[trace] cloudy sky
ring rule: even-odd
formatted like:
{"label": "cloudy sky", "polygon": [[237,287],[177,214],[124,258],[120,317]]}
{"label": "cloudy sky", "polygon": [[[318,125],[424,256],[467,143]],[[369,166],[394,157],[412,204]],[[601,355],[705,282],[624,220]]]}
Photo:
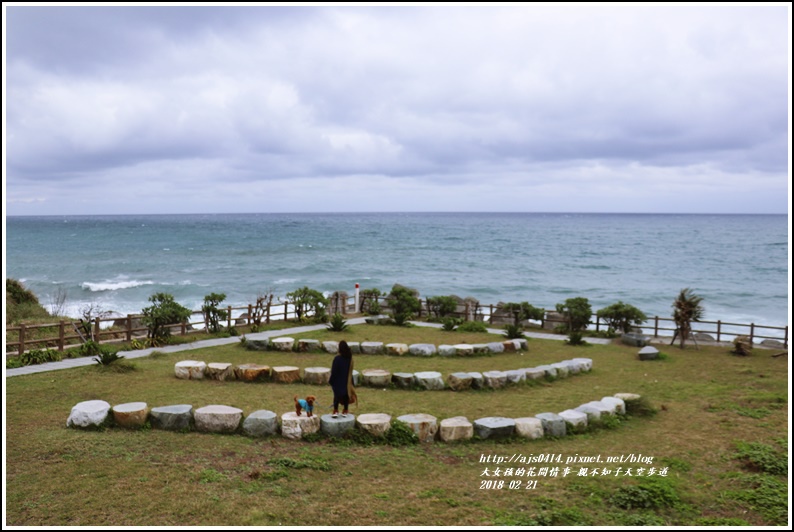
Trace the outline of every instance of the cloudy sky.
{"label": "cloudy sky", "polygon": [[497,7],[274,7],[35,7],[4,4],[5,212],[10,215],[235,212],[456,211],[787,213],[788,207],[790,8],[786,6],[563,6],[516,4]]}

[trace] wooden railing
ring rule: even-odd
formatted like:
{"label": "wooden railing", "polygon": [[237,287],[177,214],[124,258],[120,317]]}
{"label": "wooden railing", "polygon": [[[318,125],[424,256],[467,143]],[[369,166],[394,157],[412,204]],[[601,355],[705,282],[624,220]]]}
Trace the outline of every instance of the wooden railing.
{"label": "wooden railing", "polygon": [[[56,323],[6,327],[6,357],[18,356],[30,349],[54,348],[60,351],[81,345],[86,338],[79,332],[80,322],[62,320]],[[747,336],[754,342],[767,339],[780,341],[788,349],[788,326],[782,327],[753,324],[742,324],[718,321],[694,321],[692,332],[712,335],[717,342],[730,340],[736,336]],[[140,324],[141,315],[131,315],[124,317],[98,318],[92,319],[91,335],[96,342],[130,341],[134,338],[145,337],[148,329]],[[497,305],[490,304],[463,308],[453,313],[453,316],[491,323],[497,314]],[[168,325],[173,335],[183,336],[205,331],[205,324],[202,311],[194,311],[189,321]],[[273,320],[287,320],[297,318],[291,303],[273,303],[264,309],[261,323],[269,323]],[[673,319],[655,316],[638,326],[644,330],[652,330],[654,337],[674,335],[675,327]],[[242,319],[246,325],[252,323],[248,317],[253,315],[254,305],[243,307],[227,307],[226,327],[230,327]],[[594,315],[590,329],[596,331],[605,330],[607,326]],[[538,322],[541,328],[553,329],[558,320],[544,318]],[[355,299],[351,295],[344,306],[345,313],[355,312]],[[426,298],[422,303],[418,319],[430,317]],[[745,328],[746,332],[725,331],[724,327]],[[384,296],[377,299],[387,309],[387,301]],[[113,322],[113,326],[102,329],[102,323]],[[190,321],[196,314],[202,318],[197,321]],[[17,341],[8,341],[15,333]],[[770,335],[768,331],[782,331]],[[40,337],[51,332],[52,336]]]}

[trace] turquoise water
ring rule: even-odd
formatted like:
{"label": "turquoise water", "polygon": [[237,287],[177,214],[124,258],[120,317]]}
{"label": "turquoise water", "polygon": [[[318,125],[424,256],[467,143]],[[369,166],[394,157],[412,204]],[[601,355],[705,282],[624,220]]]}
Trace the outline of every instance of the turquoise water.
{"label": "turquoise water", "polygon": [[7,276],[22,280],[46,306],[58,286],[67,290],[67,312],[73,316],[89,301],[121,314],[140,312],[151,293],[169,291],[181,304],[197,310],[204,295],[214,291],[226,293],[228,305],[243,306],[253,302],[258,292],[271,288],[280,296],[304,285],[327,293],[344,289],[352,295],[355,284],[388,291],[395,282],[414,287],[424,296],[446,295],[473,296],[486,305],[503,301],[525,301],[548,309],[570,297],[587,297],[595,310],[620,300],[635,305],[648,314],[670,317],[672,301],[682,288],[690,287],[703,297],[707,320],[782,326],[788,324],[788,224],[786,215],[383,213],[358,214],[269,214],[7,217]]}

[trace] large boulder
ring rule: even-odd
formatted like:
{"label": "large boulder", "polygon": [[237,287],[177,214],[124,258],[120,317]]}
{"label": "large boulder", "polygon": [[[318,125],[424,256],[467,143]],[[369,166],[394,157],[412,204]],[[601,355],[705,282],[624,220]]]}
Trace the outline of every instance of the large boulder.
{"label": "large boulder", "polygon": [[236,432],[242,418],[242,409],[224,405],[209,405],[195,410],[194,415],[194,421],[196,430],[200,432],[221,433],[232,433]]}
{"label": "large boulder", "polygon": [[544,436],[544,432],[541,420],[533,417],[514,418],[516,429],[515,427],[516,434],[522,437],[530,439],[539,439]]}
{"label": "large boulder", "polygon": [[186,360],[175,363],[175,377],[181,379],[203,379],[207,367],[206,363],[202,361]]}
{"label": "large boulder", "polygon": [[515,430],[516,424],[514,419],[502,417],[488,417],[475,420],[474,425],[474,430],[478,436],[483,439],[494,438],[499,438],[512,436]]}
{"label": "large boulder", "polygon": [[244,434],[253,437],[266,437],[277,433],[278,427],[277,414],[269,410],[257,410],[246,417],[243,423],[242,429]]}
{"label": "large boulder", "polygon": [[437,418],[431,415],[420,413],[415,414],[409,414],[398,417],[398,420],[407,424],[417,436],[421,442],[430,442],[434,440],[438,429]]}
{"label": "large boulder", "polygon": [[193,420],[192,409],[192,405],[184,404],[179,405],[172,405],[152,408],[149,416],[152,428],[157,429],[173,431],[186,431],[190,429]]}
{"label": "large boulder", "polygon": [[413,344],[409,346],[409,351],[412,355],[423,356],[431,356],[436,354],[437,350],[435,344],[428,344],[424,343],[422,344]]}
{"label": "large boulder", "polygon": [[373,436],[380,437],[384,436],[391,426],[391,416],[384,413],[370,413],[368,414],[360,414],[356,420],[356,425],[363,431]]}
{"label": "large boulder", "polygon": [[545,435],[549,437],[562,437],[566,435],[566,427],[565,420],[557,414],[551,413],[541,413],[534,416],[539,419],[540,419],[542,424]]}
{"label": "large boulder", "polygon": [[331,368],[321,367],[310,367],[304,369],[303,382],[307,384],[326,385],[329,383]]}
{"label": "large boulder", "polygon": [[142,428],[145,424],[147,420],[149,411],[147,403],[143,402],[133,402],[114,406],[112,410],[115,423],[120,427],[133,429]]}
{"label": "large boulder", "polygon": [[270,377],[271,369],[269,366],[256,364],[242,364],[234,368],[234,373],[237,380],[245,382],[253,382],[266,381]]}
{"label": "large boulder", "polygon": [[440,422],[439,435],[439,439],[445,442],[461,440],[467,440],[472,438],[474,432],[473,425],[466,417],[460,416],[445,419]]}
{"label": "large boulder", "polygon": [[111,405],[105,401],[101,400],[89,400],[77,404],[73,407],[67,420],[67,427],[86,428],[95,428],[103,426],[107,421],[110,413]]}
{"label": "large boulder", "polygon": [[414,374],[415,381],[418,386],[427,390],[443,390],[445,386],[441,373],[433,371],[427,371],[423,372],[418,372]]}

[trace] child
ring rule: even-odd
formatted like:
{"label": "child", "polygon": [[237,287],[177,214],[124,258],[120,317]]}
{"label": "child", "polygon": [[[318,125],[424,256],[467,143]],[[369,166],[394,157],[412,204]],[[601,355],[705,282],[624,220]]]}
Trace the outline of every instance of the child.
{"label": "child", "polygon": [[343,408],[342,415],[347,415],[349,404],[355,404],[357,401],[357,396],[352,381],[353,363],[352,356],[352,352],[346,341],[339,342],[339,353],[333,360],[329,382],[332,388],[334,397],[333,402],[333,412],[332,417],[336,418],[338,415],[338,407],[341,402]]}

